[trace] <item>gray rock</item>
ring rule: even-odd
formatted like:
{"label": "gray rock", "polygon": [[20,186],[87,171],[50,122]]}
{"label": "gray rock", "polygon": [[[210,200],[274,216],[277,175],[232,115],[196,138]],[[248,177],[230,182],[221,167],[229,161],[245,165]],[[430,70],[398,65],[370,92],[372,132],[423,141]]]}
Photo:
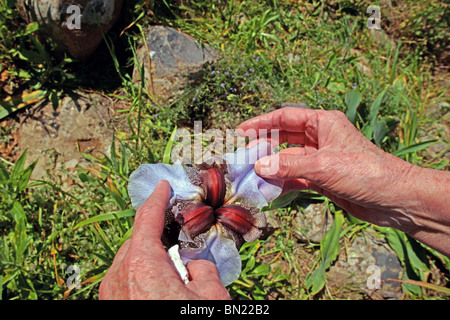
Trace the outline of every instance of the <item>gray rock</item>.
{"label": "gray rock", "polygon": [[295,235],[300,241],[305,242],[320,243],[326,233],[331,227],[333,223],[333,217],[327,209],[327,206],[325,202],[318,203],[305,204],[300,212],[298,212],[294,220],[295,231]]}
{"label": "gray rock", "polygon": [[152,26],[146,33],[146,44],[137,50],[137,61],[133,73],[133,80],[135,83],[141,81],[140,68],[144,62],[144,79],[149,93],[156,97],[165,98],[169,98],[174,95],[178,88],[186,83],[186,75],[191,80],[198,80],[201,75],[201,70],[204,65],[216,61],[217,55],[212,48],[205,44],[201,44],[194,38],[168,27],[160,26]]}
{"label": "gray rock", "polygon": [[389,278],[394,279],[401,279],[403,270],[400,263],[395,253],[389,246],[385,240],[369,232],[365,232],[365,234],[359,236],[349,243],[346,252],[340,254],[338,260],[330,268],[327,273],[327,282],[341,286],[348,286],[354,288],[358,288],[369,295],[374,294],[385,299],[400,299],[402,294],[400,283],[388,280]]}
{"label": "gray rock", "polygon": [[[28,149],[27,164],[39,159],[36,167],[32,175],[32,179],[48,179],[47,173],[50,172],[52,178],[57,179],[54,175],[79,166],[87,167],[88,163],[80,153],[100,157],[102,152],[108,155],[112,141],[111,117],[109,107],[111,100],[98,94],[84,94],[74,97],[66,97],[61,101],[61,105],[56,109],[49,103],[33,111],[30,116],[23,118],[19,134],[19,146],[21,150]],[[65,176],[61,179],[70,186],[71,181]]]}
{"label": "gray rock", "polygon": [[[43,37],[50,37],[57,45],[57,52],[61,53],[66,52],[75,59],[86,60],[95,51],[103,39],[102,33],[106,34],[116,21],[120,14],[123,0],[18,0],[16,5],[22,18],[28,23],[37,22],[41,25],[40,32]],[[75,12],[67,9],[71,5],[76,5],[79,9],[81,15],[79,20],[80,24],[75,28],[71,28],[76,20],[72,19]]]}
{"label": "gray rock", "polygon": [[369,30],[370,37],[372,37],[373,41],[381,47],[385,47],[389,49],[395,49],[397,45],[397,42],[390,37],[381,29],[373,29]]}

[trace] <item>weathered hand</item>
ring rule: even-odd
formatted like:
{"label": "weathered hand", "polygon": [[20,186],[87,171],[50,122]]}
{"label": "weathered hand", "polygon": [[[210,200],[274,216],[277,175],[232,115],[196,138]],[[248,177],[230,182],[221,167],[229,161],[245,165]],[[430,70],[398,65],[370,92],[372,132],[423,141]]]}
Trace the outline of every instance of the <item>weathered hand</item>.
{"label": "weathered hand", "polygon": [[211,262],[203,260],[190,261],[187,265],[191,281],[186,285],[181,279],[161,242],[161,236],[164,225],[164,215],[170,195],[170,184],[166,181],[160,181],[145,203],[137,211],[131,239],[127,240],[118,251],[112,265],[105,276],[100,286],[99,299],[230,299],[229,293],[220,281],[216,266]]}
{"label": "weathered hand", "polygon": [[[379,149],[358,131],[342,112],[286,107],[267,114],[256,117],[241,124],[237,130],[244,130],[245,135],[250,136],[262,129],[268,130],[275,129],[279,130],[280,144],[286,142],[302,146],[284,149],[277,154],[260,159],[255,165],[255,171],[265,178],[284,179],[285,192],[293,190],[312,189],[329,198],[357,218],[382,226],[393,227],[406,232],[424,242],[448,253],[450,249],[440,246],[438,239],[443,235],[450,240],[450,225],[449,201],[445,199],[450,181],[449,172],[420,168]],[[278,170],[266,175],[263,169],[276,163]],[[260,136],[257,140],[268,139]]]}

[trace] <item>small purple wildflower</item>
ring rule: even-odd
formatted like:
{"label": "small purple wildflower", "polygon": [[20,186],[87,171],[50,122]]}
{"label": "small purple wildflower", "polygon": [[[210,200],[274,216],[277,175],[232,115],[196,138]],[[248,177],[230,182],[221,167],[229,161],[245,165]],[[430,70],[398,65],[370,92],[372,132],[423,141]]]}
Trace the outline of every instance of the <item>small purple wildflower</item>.
{"label": "small purple wildflower", "polygon": [[249,70],[250,72],[254,72],[254,71],[251,67]]}
{"label": "small purple wildflower", "polygon": [[355,89],[357,87],[357,83],[354,83],[352,87],[352,89]]}
{"label": "small purple wildflower", "polygon": [[225,84],[223,82],[220,86],[223,88],[225,88]]}
{"label": "small purple wildflower", "polygon": [[250,76],[249,73],[246,73],[245,76],[248,77]]}

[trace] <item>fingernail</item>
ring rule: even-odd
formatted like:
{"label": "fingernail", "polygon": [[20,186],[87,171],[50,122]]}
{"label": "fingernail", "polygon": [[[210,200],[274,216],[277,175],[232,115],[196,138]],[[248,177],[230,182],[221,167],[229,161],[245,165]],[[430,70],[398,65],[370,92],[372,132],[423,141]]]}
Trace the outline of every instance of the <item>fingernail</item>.
{"label": "fingernail", "polygon": [[257,161],[257,162],[260,167],[270,167],[271,163],[271,161],[270,157],[263,157],[263,158]]}

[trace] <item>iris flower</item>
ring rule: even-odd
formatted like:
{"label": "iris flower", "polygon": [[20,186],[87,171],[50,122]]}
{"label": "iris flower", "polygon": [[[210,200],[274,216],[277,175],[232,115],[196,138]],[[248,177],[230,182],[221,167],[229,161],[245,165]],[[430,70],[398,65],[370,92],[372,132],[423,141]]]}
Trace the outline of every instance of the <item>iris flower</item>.
{"label": "iris flower", "polygon": [[143,164],[131,174],[128,189],[132,204],[136,210],[144,203],[160,180],[167,180],[171,186],[171,195],[166,213],[163,239],[175,238],[175,244],[179,245],[179,254],[184,264],[192,260],[204,259],[213,262],[217,267],[221,281],[226,287],[240,277],[241,269],[239,250],[243,243],[257,240],[266,224],[265,214],[260,209],[279,196],[282,189],[282,182],[260,178],[254,171],[254,163],[260,158],[270,154],[273,150],[268,142],[262,142],[250,148],[238,148],[235,153],[227,153],[221,158],[213,157],[196,166],[187,166],[178,162],[172,165],[164,164]]}

